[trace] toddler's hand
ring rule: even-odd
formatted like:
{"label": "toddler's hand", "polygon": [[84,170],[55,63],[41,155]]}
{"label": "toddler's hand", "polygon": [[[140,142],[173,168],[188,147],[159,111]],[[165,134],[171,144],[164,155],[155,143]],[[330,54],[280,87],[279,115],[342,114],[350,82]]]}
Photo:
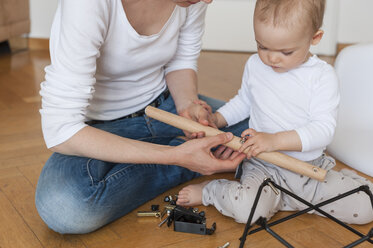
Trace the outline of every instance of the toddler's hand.
{"label": "toddler's hand", "polygon": [[242,152],[246,150],[248,151],[247,153],[247,157],[248,159],[254,156],[254,157],[258,155],[259,153],[264,152],[270,152],[275,150],[276,137],[275,134],[266,133],[262,132],[258,132],[251,128],[242,132],[241,137],[245,137],[246,139],[245,143],[241,146],[238,152]]}

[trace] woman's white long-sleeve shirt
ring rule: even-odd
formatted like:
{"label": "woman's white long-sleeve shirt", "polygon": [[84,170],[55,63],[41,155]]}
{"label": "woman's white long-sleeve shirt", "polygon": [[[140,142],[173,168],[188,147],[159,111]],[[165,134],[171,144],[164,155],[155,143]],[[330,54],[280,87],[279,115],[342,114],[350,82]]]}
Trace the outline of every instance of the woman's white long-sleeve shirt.
{"label": "woman's white long-sleeve shirt", "polygon": [[81,129],[86,126],[85,121],[90,119],[103,120],[115,119],[138,111],[154,100],[166,87],[165,76],[169,72],[182,69],[197,69],[197,61],[201,48],[201,40],[204,29],[204,19],[207,5],[202,2],[186,8],[176,6],[171,16],[159,33],[148,36],[139,35],[133,28],[129,22],[120,0],[60,0],[58,6],[52,26],[50,41],[51,65],[46,67],[45,81],[41,83],[42,108],[41,112],[43,134],[47,147],[52,147],[65,141]]}
{"label": "woman's white long-sleeve shirt", "polygon": [[257,131],[261,132],[274,133],[283,131],[294,130],[298,133],[302,144],[302,152],[283,152],[289,155],[305,161],[309,161],[315,159],[320,156],[325,148],[332,140],[335,131],[337,111],[339,102],[339,94],[337,77],[334,68],[314,55],[306,62],[297,68],[284,73],[277,73],[270,67],[264,64],[256,53],[250,57],[246,64],[243,76],[241,87],[237,95],[221,108],[218,110],[223,116],[230,126],[250,116],[249,122],[249,126]]}

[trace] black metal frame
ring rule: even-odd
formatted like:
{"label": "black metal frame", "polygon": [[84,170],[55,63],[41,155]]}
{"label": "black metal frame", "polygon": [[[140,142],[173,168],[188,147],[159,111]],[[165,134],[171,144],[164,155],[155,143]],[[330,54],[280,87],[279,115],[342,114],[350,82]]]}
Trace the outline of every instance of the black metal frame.
{"label": "black metal frame", "polygon": [[[365,235],[322,210],[319,208],[321,207],[345,197],[363,190],[370,198],[373,211],[373,195],[368,186],[364,185],[335,197],[319,203],[314,205],[300,197],[276,184],[270,178],[266,178],[260,186],[255,199],[247,222],[242,236],[240,239],[240,248],[243,248],[246,240],[247,236],[255,233],[262,230],[266,230],[270,234],[285,246],[290,248],[294,247],[272,230],[270,227],[291,219],[306,213],[312,210],[314,210],[318,212],[342,226],[360,237],[361,238],[344,247],[345,248],[349,248],[354,247],[361,243],[366,241],[373,244],[373,240],[371,239],[373,236],[373,228]],[[251,223],[260,198],[263,188],[268,185],[272,187],[273,186],[279,190],[294,198],[299,201],[308,206],[309,207],[305,209],[275,221],[268,223],[265,217],[261,217],[254,223],[262,227],[260,227],[248,232],[254,225],[249,225]]]}

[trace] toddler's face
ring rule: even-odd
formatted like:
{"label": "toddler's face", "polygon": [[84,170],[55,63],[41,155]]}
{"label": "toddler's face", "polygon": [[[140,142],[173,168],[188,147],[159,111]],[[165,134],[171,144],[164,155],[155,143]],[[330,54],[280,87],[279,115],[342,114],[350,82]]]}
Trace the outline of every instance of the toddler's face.
{"label": "toddler's face", "polygon": [[303,30],[300,28],[292,28],[282,27],[279,25],[275,27],[271,24],[255,20],[254,23],[254,29],[258,50],[258,54],[263,63],[271,67],[276,72],[285,72],[295,68],[307,61],[310,56],[309,49],[313,39],[309,34],[308,30]]}

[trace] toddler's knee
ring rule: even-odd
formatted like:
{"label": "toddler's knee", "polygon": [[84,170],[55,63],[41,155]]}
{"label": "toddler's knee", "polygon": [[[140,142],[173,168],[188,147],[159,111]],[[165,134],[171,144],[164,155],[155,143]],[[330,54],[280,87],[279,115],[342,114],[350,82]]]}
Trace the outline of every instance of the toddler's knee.
{"label": "toddler's knee", "polygon": [[349,211],[347,214],[346,222],[350,224],[361,224],[359,225],[367,224],[373,221],[373,208],[372,203],[370,199],[371,198],[366,195],[360,192],[360,197],[354,201],[354,205]]}
{"label": "toddler's knee", "polygon": [[245,213],[239,213],[235,214],[234,218],[236,222],[241,223],[247,223],[250,212],[248,211]]}
{"label": "toddler's knee", "polygon": [[360,208],[360,210],[352,213],[349,214],[351,214],[349,224],[357,224],[362,225],[367,224],[373,221],[373,210],[371,206],[372,205],[365,205],[365,206]]}
{"label": "toddler's knee", "polygon": [[[253,200],[250,202],[242,201],[236,202],[238,203],[234,205],[234,207],[232,211],[232,215],[236,222],[241,223],[247,223],[252,210]],[[271,206],[267,205],[266,206],[264,202],[260,202],[257,206],[254,213],[250,224],[253,224],[259,217],[263,217],[267,219],[268,219],[274,214],[271,214]]]}
{"label": "toddler's knee", "polygon": [[[251,222],[250,225],[254,224],[260,217],[262,217],[268,220],[274,215],[269,212],[270,211],[261,211],[257,209],[253,215],[253,216],[250,222]],[[239,223],[243,223],[245,224],[249,221],[249,217],[251,210],[249,210],[244,212],[238,213],[235,216],[235,221]]]}

